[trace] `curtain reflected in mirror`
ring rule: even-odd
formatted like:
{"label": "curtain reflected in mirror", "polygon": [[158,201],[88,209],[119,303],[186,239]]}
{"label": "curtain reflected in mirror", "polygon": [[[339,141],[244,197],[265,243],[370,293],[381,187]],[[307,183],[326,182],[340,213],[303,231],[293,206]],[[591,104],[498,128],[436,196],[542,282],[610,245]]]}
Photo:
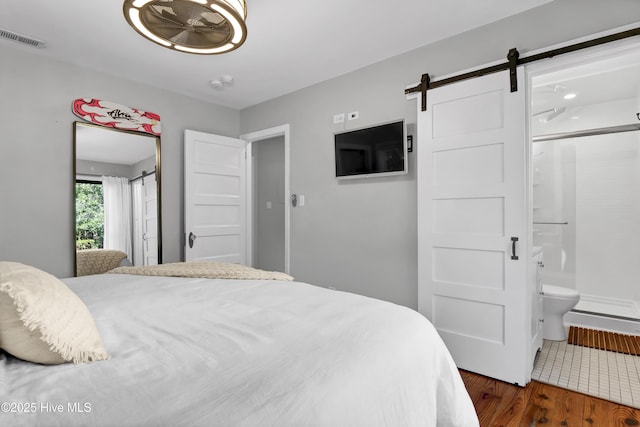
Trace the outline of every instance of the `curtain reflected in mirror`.
{"label": "curtain reflected in mirror", "polygon": [[160,172],[160,138],[142,133],[119,130],[75,121],[74,127],[75,177],[75,223],[76,275],[100,274],[121,265],[152,265],[161,263]]}

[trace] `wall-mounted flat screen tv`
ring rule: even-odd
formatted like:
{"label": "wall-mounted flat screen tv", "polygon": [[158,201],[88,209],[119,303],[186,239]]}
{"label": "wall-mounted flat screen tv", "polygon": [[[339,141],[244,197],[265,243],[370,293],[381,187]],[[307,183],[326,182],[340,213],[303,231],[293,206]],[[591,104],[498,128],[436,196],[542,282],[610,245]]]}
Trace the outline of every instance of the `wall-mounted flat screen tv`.
{"label": "wall-mounted flat screen tv", "polygon": [[404,119],[364,128],[334,133],[335,151],[335,162],[336,178],[341,179],[406,174],[408,169],[407,140]]}

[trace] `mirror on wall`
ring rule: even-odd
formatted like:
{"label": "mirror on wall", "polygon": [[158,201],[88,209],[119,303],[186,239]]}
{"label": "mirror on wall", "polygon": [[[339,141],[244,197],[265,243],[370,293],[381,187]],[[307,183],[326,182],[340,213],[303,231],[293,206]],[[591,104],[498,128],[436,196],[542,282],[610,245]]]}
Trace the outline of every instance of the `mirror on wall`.
{"label": "mirror on wall", "polygon": [[84,265],[78,265],[80,259],[83,264],[89,258],[93,264],[102,262],[98,257],[113,256],[116,250],[128,255],[117,265],[152,265],[162,263],[160,167],[160,137],[139,132],[122,130],[81,122],[74,122],[75,188],[75,275],[94,274]]}

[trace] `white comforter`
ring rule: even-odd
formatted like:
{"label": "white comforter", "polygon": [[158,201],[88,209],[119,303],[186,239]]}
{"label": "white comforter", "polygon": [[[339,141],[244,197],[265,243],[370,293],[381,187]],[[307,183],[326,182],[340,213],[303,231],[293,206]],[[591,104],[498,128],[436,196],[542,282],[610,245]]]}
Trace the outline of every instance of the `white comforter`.
{"label": "white comforter", "polygon": [[64,279],[89,307],[112,359],[83,365],[43,366],[24,362],[0,353],[0,425],[85,426],[350,426],[456,426],[478,426],[477,416],[454,363],[434,328],[425,318],[411,309],[369,298],[296,282],[198,279],[135,276],[117,274]]}

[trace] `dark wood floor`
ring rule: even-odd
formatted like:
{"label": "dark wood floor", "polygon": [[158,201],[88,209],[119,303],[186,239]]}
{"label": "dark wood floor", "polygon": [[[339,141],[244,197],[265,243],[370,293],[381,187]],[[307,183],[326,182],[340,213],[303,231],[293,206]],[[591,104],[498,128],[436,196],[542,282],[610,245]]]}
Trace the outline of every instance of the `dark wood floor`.
{"label": "dark wood floor", "polygon": [[462,370],[461,375],[477,411],[481,427],[500,426],[526,427],[531,426],[580,426],[585,427],[640,426],[640,410],[534,381],[523,388]]}

